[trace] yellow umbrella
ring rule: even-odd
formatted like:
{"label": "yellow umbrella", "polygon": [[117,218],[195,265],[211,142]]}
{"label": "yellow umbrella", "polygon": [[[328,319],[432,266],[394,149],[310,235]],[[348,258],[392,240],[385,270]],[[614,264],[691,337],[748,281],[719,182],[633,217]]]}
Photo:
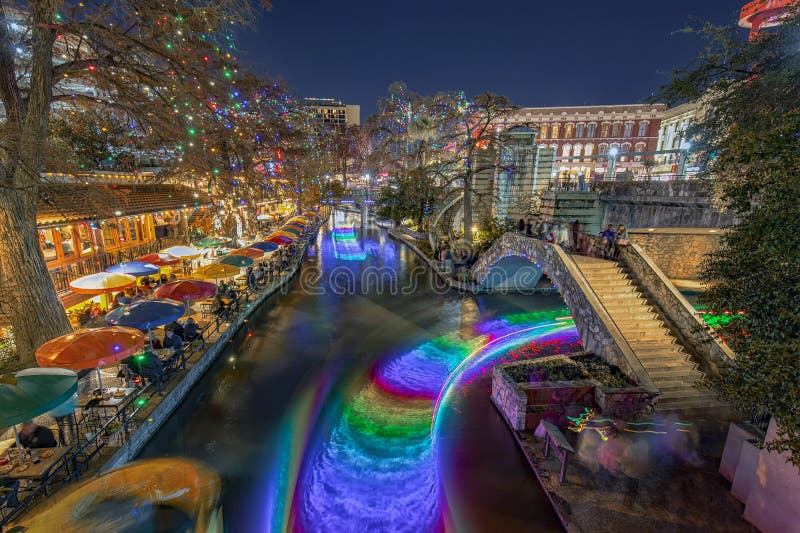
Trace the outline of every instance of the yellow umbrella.
{"label": "yellow umbrella", "polygon": [[116,292],[135,285],[136,281],[136,277],[126,274],[119,274],[106,272],[102,272],[81,277],[74,280],[69,283],[71,289],[75,292],[81,294],[88,294],[92,295]]}
{"label": "yellow umbrella", "polygon": [[215,279],[230,277],[239,273],[240,269],[234,266],[222,263],[212,263],[196,269],[192,273],[193,277],[204,278],[211,278]]}

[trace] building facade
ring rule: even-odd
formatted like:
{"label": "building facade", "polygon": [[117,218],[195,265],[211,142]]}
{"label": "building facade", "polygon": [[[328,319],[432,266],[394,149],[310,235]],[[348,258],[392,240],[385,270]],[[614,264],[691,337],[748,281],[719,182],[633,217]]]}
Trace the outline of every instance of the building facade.
{"label": "building facade", "polygon": [[[604,179],[609,172],[634,176],[646,174],[653,163],[653,157],[644,153],[656,151],[662,117],[667,108],[664,104],[633,104],[627,105],[581,106],[532,108],[521,108],[515,111],[509,121],[511,125],[523,125],[538,131],[537,145],[552,148],[556,154],[556,171],[553,177],[554,182],[574,181],[581,173],[587,181],[591,179]],[[613,170],[609,164],[609,158],[613,159]]]}
{"label": "building facade", "polygon": [[316,119],[324,125],[333,127],[354,126],[360,125],[360,105],[345,104],[342,102],[334,99],[318,98],[305,98],[305,104],[311,109]]}
{"label": "building facade", "polygon": [[682,172],[680,166],[686,166],[686,161],[682,164],[681,157],[686,157],[692,148],[692,142],[688,135],[688,130],[701,116],[701,102],[691,102],[666,110],[663,115],[658,133],[657,150],[662,151],[676,150],[677,152],[657,155],[655,159],[656,164],[652,171],[656,175],[674,175]]}

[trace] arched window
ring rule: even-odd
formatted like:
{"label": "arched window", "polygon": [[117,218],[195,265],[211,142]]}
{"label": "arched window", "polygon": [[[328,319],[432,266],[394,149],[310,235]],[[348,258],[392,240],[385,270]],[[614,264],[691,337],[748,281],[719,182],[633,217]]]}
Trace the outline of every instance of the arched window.
{"label": "arched window", "polygon": [[613,124],[612,131],[612,137],[617,138],[619,138],[621,134],[622,127],[622,123],[620,122],[616,122]]}
{"label": "arched window", "polygon": [[569,158],[571,154],[571,145],[569,144],[564,144],[562,148],[562,157],[565,158]]}
{"label": "arched window", "polygon": [[639,137],[645,137],[647,134],[648,127],[649,125],[649,121],[644,120],[646,121],[640,121],[639,123],[637,135]]}
{"label": "arched window", "polygon": [[633,126],[633,122],[625,122],[624,127],[623,136],[627,138],[632,136]]}
{"label": "arched window", "polygon": [[[644,152],[646,149],[646,143],[640,142],[636,144],[634,150],[636,152]],[[636,161],[642,161],[643,156],[642,158],[641,154],[634,157],[635,162]]]}
{"label": "arched window", "polygon": [[570,123],[567,123],[565,127],[565,139],[572,139],[574,136],[575,128],[574,124]]}
{"label": "arched window", "polygon": [[584,147],[584,156],[592,156],[594,152],[594,145],[590,144],[586,144]]}
{"label": "arched window", "polygon": [[596,129],[596,123],[589,123],[587,127],[587,138],[593,138],[595,137]]}
{"label": "arched window", "polygon": [[578,123],[576,126],[576,138],[584,138],[585,134],[585,124],[583,123]]}
{"label": "arched window", "polygon": [[573,151],[574,157],[579,157],[582,155],[582,151],[583,147],[582,144],[575,144],[573,147]]}
{"label": "arched window", "polygon": [[560,129],[560,125],[556,123],[557,124],[552,124],[551,129],[551,136],[550,138],[554,139],[558,139],[559,137]]}
{"label": "arched window", "polygon": [[539,129],[539,138],[542,139],[547,139],[548,137],[548,125],[546,124],[542,124]]}
{"label": "arched window", "polygon": [[[630,153],[631,151],[631,144],[629,143],[623,143],[620,149],[621,153],[626,154]],[[622,158],[621,156],[621,161],[627,161],[631,158],[628,156],[623,156]]]}
{"label": "arched window", "polygon": [[611,131],[611,124],[607,122],[605,122],[601,124],[601,136],[602,138],[606,138],[610,137]]}
{"label": "arched window", "polygon": [[608,144],[606,143],[601,143],[598,148],[598,152],[600,155],[604,155],[607,153],[608,149]]}

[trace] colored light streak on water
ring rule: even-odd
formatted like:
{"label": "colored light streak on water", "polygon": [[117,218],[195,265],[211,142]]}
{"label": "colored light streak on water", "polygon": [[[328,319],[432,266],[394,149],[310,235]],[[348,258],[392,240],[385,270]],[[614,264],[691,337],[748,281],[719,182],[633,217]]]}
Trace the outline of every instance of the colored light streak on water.
{"label": "colored light streak on water", "polygon": [[354,227],[342,227],[340,228],[334,228],[332,232],[332,238],[334,254],[337,259],[348,261],[360,261],[366,259],[367,255],[358,242]]}
{"label": "colored light streak on water", "polygon": [[578,336],[571,321],[553,322],[554,317],[563,315],[563,311],[549,315],[539,315],[539,319],[550,318],[550,322],[533,326],[517,319],[493,321],[492,329],[483,324],[476,328],[477,337],[463,340],[454,335],[434,339],[401,356],[380,362],[370,371],[370,380],[346,404],[329,437],[318,445],[306,461],[296,496],[298,527],[303,530],[342,532],[347,531],[434,531],[443,529],[445,518],[450,513],[443,497],[432,431],[434,405],[439,405],[457,385],[486,371],[512,348],[538,341],[551,342],[558,337],[562,344],[572,342]]}

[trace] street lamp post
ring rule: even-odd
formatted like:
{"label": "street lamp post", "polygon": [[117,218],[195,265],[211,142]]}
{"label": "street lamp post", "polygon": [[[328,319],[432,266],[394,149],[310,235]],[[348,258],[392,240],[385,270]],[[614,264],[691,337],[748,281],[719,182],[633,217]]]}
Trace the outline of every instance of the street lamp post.
{"label": "street lamp post", "polygon": [[606,175],[608,180],[612,180],[612,181],[616,179],[616,162],[619,151],[616,147],[613,147],[608,150],[608,156],[609,166],[608,171]]}

